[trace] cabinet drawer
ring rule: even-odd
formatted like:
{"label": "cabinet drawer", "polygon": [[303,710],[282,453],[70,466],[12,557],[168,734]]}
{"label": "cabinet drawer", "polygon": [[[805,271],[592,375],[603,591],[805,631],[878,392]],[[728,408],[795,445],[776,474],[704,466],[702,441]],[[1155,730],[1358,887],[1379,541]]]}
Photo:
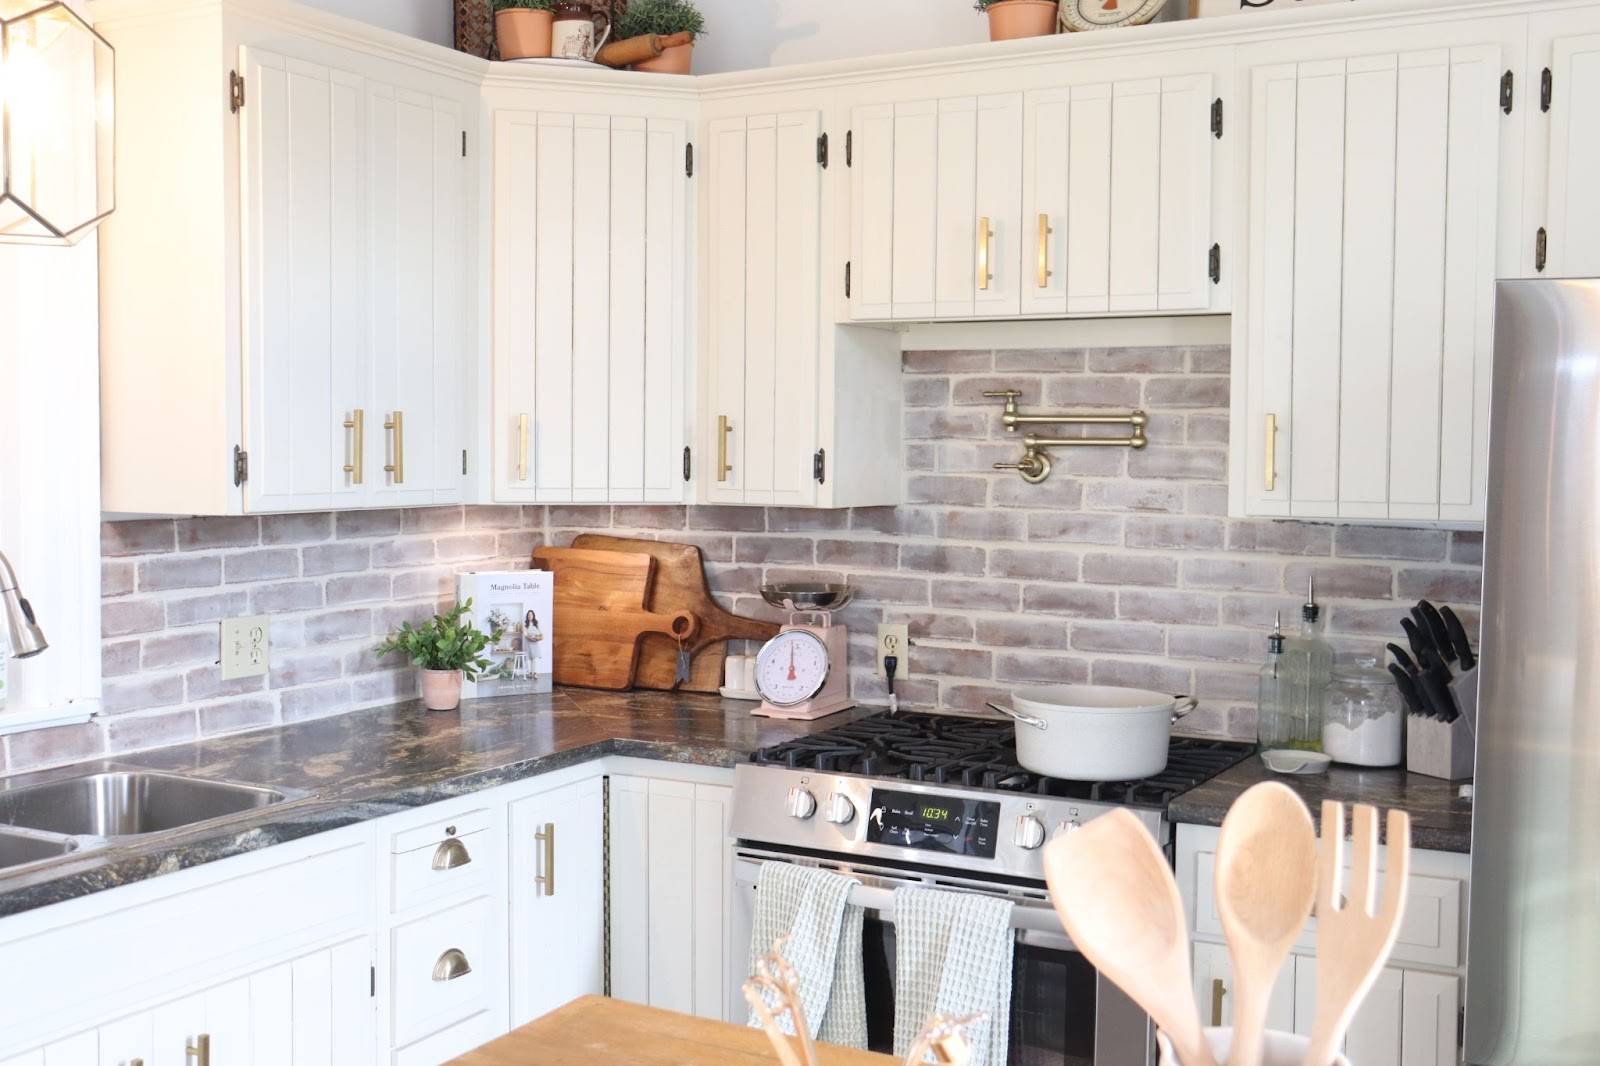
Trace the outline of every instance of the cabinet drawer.
{"label": "cabinet drawer", "polygon": [[495,924],[491,898],[481,897],[395,928],[393,935],[391,976],[394,1045],[404,1045],[490,1008],[495,962],[487,937]]}
{"label": "cabinet drawer", "polygon": [[496,866],[488,810],[475,810],[459,816],[394,834],[391,843],[391,910],[395,913],[457,893],[466,894],[485,891]]}
{"label": "cabinet drawer", "polygon": [[[1392,961],[1454,968],[1461,965],[1460,920],[1462,881],[1413,874],[1408,881],[1405,910],[1391,957]],[[1223,937],[1223,933],[1216,907],[1214,889],[1214,852],[1197,852],[1195,866],[1196,933]],[[1314,947],[1317,923],[1314,917],[1308,921],[1294,946],[1309,950]]]}
{"label": "cabinet drawer", "polygon": [[392,1066],[432,1066],[452,1060],[463,1053],[483,1045],[503,1034],[495,1023],[493,1012],[483,1011],[394,1052],[391,1059]]}

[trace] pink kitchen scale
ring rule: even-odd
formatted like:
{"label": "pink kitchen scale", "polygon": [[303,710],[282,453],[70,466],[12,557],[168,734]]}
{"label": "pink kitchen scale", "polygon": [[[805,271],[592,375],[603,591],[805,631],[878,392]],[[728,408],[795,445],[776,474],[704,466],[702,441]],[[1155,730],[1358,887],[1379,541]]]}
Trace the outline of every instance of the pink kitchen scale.
{"label": "pink kitchen scale", "polygon": [[833,624],[832,613],[850,603],[854,590],[843,584],[763,584],[759,592],[767,603],[788,612],[788,621],[756,656],[755,686],[763,701],[753,715],[794,720],[815,720],[854,706],[848,694],[847,627]]}

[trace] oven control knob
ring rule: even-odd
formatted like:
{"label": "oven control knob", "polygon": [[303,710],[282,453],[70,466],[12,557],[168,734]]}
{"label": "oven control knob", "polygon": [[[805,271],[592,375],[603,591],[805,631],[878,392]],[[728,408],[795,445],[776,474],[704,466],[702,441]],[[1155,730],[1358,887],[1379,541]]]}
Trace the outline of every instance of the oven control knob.
{"label": "oven control knob", "polygon": [[1075,817],[1062,821],[1057,827],[1051,839],[1057,839],[1076,831],[1081,828],[1081,824],[1078,818]]}
{"label": "oven control knob", "polygon": [[848,796],[842,793],[836,792],[831,795],[824,813],[825,820],[831,823],[843,825],[851,821],[855,815],[855,808]]}
{"label": "oven control knob", "polygon": [[817,804],[814,794],[802,787],[796,785],[788,792],[787,811],[792,817],[802,820],[810,818],[816,812]]}
{"label": "oven control knob", "polygon": [[1036,816],[1025,814],[1018,817],[1014,832],[1014,844],[1022,849],[1031,850],[1039,848],[1044,842],[1046,833],[1044,825]]}

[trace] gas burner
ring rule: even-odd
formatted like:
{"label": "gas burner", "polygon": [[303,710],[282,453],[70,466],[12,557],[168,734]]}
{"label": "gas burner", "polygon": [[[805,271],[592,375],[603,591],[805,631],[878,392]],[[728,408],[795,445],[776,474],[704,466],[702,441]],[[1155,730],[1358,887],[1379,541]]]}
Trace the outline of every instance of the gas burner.
{"label": "gas burner", "polygon": [[1016,758],[1013,727],[1009,722],[949,715],[883,714],[857,720],[755,752],[750,759],[754,764],[936,784],[1164,809],[1172,799],[1245,759],[1251,747],[1235,742],[1172,738],[1168,766],[1158,775],[1133,782],[1078,782],[1040,776],[1021,767]]}

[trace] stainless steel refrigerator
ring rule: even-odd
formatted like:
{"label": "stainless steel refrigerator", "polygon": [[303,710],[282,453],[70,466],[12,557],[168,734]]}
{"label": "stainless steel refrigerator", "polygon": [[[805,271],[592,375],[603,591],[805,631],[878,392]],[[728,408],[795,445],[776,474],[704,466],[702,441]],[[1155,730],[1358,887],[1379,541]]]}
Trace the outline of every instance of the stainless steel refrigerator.
{"label": "stainless steel refrigerator", "polygon": [[1473,834],[1471,860],[1465,1058],[1473,1066],[1557,1066],[1600,1063],[1600,280],[1501,281],[1498,288]]}

